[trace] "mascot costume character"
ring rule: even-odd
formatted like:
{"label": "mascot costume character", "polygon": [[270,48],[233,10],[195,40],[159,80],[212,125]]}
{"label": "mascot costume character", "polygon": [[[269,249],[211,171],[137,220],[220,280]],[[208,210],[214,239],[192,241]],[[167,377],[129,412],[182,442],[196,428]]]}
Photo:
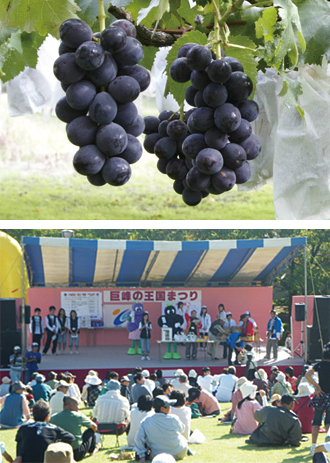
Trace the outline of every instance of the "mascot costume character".
{"label": "mascot costume character", "polygon": [[[142,320],[144,312],[143,303],[137,302],[132,305],[132,309],[128,318],[127,319],[128,321],[126,326],[129,333],[128,337],[132,340],[132,344],[127,353],[127,354],[132,355],[138,354],[141,355],[140,340],[140,335],[139,324]],[[138,347],[136,349],[136,343]]]}
{"label": "mascot costume character", "polygon": [[[172,328],[172,336],[174,337],[175,334],[180,334],[182,331],[181,325],[185,322],[181,315],[177,314],[176,308],[172,305],[166,307],[164,311],[164,315],[160,316],[158,320],[158,324],[161,328],[164,327]],[[167,351],[163,358],[166,359],[181,359],[181,356],[177,352],[177,341],[173,345],[173,355],[171,349],[171,343],[168,343],[167,347]]]}

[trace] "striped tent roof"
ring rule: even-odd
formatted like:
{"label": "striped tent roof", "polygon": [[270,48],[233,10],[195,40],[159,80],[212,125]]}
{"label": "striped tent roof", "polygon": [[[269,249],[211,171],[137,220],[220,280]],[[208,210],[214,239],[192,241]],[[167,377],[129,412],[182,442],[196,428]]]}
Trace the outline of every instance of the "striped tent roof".
{"label": "striped tent roof", "polygon": [[210,286],[263,286],[270,285],[273,279],[282,272],[291,261],[306,245],[306,237],[265,239],[237,240],[187,241],[183,242],[165,241],[94,240],[70,238],[22,237],[31,286],[82,286],[107,287],[111,286],[146,287],[162,287],[185,286],[189,287]]}

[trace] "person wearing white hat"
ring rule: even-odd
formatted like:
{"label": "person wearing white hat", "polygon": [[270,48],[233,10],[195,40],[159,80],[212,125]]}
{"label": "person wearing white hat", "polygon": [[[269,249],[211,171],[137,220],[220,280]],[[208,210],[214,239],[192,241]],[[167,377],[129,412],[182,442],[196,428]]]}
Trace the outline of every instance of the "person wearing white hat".
{"label": "person wearing white hat", "polygon": [[73,456],[73,452],[72,448],[69,444],[62,442],[56,442],[48,446],[44,455],[44,463],[75,463]]}
{"label": "person wearing white hat", "polygon": [[232,314],[231,312],[227,312],[226,315],[226,320],[224,324],[224,328],[229,329],[231,332],[232,330],[232,328],[236,327],[236,323],[234,319],[232,318]]}
{"label": "person wearing white hat", "polygon": [[142,374],[145,378],[145,385],[149,390],[151,394],[155,388],[155,382],[151,380],[150,379],[150,372],[148,370],[144,370],[143,369]]}
{"label": "person wearing white hat", "polygon": [[70,384],[63,380],[59,380],[56,393],[51,397],[50,402],[51,411],[51,415],[55,415],[55,414],[60,412],[63,411],[63,400],[66,395],[68,395],[68,390],[70,386]]}
{"label": "person wearing white hat", "polygon": [[226,413],[222,419],[218,419],[222,422],[225,423],[231,422],[234,417],[237,406],[237,405],[243,398],[242,393],[240,389],[243,384],[247,381],[247,379],[245,376],[241,377],[237,380],[237,388],[232,394],[232,398],[231,400],[232,404],[232,408]]}
{"label": "person wearing white hat", "polygon": [[8,394],[9,392],[9,391],[11,380],[8,376],[4,376],[2,379],[2,383],[0,387],[0,397],[2,397]]}
{"label": "person wearing white hat", "polygon": [[268,379],[267,374],[265,370],[261,368],[259,368],[254,374],[253,384],[257,386],[257,390],[264,390],[266,393],[267,398],[269,395],[269,390]]}
{"label": "person wearing white hat", "polygon": [[[255,399],[256,395],[257,386],[250,381],[246,381],[241,385],[240,390],[242,394],[242,400],[239,401],[236,408],[235,413],[236,420],[233,426],[232,432],[235,434],[249,435],[257,428],[258,424],[254,417],[254,413],[262,408],[259,402]],[[265,395],[265,391],[261,390],[260,393],[263,402],[263,406],[267,406],[267,401]]]}
{"label": "person wearing white hat", "polygon": [[309,384],[304,382],[299,384],[298,388],[298,392],[295,396],[296,400],[294,411],[297,415],[301,423],[302,427],[302,433],[312,433],[312,424],[314,413],[313,407],[309,405],[314,395],[315,391],[313,387]]}
{"label": "person wearing white hat", "polygon": [[188,377],[189,383],[192,387],[196,387],[197,385],[197,376],[198,376],[197,372],[193,369],[191,369],[188,373]]}
{"label": "person wearing white hat", "polygon": [[184,374],[184,372],[183,370],[179,368],[179,370],[178,368],[174,374],[174,378],[171,381],[172,384],[174,389],[176,389],[179,384],[179,379],[180,375]]}
{"label": "person wearing white hat", "polygon": [[176,461],[174,457],[173,456],[168,454],[163,453],[158,455],[154,458],[153,457],[152,463],[173,463]]}
{"label": "person wearing white hat", "polygon": [[292,394],[292,389],[290,383],[288,383],[285,379],[285,375],[283,372],[279,372],[276,377],[276,381],[272,389],[272,394],[279,394],[282,396],[286,394]]}
{"label": "person wearing white hat", "polygon": [[84,381],[85,383],[82,389],[81,398],[81,400],[83,400],[85,404],[86,406],[87,404],[87,389],[89,386],[89,379],[93,376],[97,376],[98,378],[98,374],[97,372],[93,370],[89,370],[88,375],[86,376]]}
{"label": "person wearing white hat", "polygon": [[101,390],[101,388],[102,380],[96,376],[90,376],[88,385],[87,390],[87,405],[89,408],[93,408],[100,394]]}

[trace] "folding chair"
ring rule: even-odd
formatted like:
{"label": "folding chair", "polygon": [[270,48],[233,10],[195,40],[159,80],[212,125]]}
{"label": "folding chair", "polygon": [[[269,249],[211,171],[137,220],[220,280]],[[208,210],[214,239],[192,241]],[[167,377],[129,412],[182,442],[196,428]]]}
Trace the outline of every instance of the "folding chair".
{"label": "folding chair", "polygon": [[117,426],[117,424],[113,423],[101,423],[103,424],[98,424],[98,431],[101,435],[105,434],[109,434],[116,435],[116,447],[118,447],[120,446],[119,441],[119,436]]}

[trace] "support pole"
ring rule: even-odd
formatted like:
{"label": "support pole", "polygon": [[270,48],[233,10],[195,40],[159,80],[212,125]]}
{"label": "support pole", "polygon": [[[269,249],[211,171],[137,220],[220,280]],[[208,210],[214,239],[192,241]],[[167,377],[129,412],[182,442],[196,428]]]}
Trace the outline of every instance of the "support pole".
{"label": "support pole", "polygon": [[22,354],[24,357],[25,353],[26,336],[25,333],[25,272],[24,257],[25,247],[22,241],[21,240],[22,256],[22,294],[21,315],[21,346]]}
{"label": "support pole", "polygon": [[307,363],[309,358],[309,349],[310,347],[307,342],[307,316],[308,312],[307,307],[307,289],[308,291],[307,284],[307,243],[304,248],[304,276],[305,296],[305,363]]}

